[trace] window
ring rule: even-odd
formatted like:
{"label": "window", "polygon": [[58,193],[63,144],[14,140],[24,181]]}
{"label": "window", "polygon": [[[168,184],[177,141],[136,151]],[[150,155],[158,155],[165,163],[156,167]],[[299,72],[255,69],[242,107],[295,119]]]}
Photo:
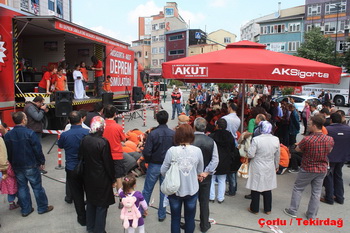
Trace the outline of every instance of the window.
{"label": "window", "polygon": [[164,29],[165,27],[165,22],[161,23],[159,23],[159,29]]}
{"label": "window", "polygon": [[288,51],[297,51],[297,50],[300,46],[300,41],[291,41],[293,42],[288,42]]}
{"label": "window", "polygon": [[56,0],[48,0],[48,9],[52,11],[55,11],[55,2],[54,1]]}
{"label": "window", "polygon": [[300,23],[289,23],[289,32],[299,32],[300,30]]}
{"label": "window", "polygon": [[154,42],[158,41],[158,38],[156,36],[152,36],[152,42]]}
{"label": "window", "polygon": [[159,35],[159,41],[165,41],[165,35]]}
{"label": "window", "polygon": [[39,0],[21,0],[20,5],[21,9],[37,15],[40,13],[40,7]]}
{"label": "window", "polygon": [[63,0],[57,0],[57,8],[56,6],[57,10],[56,8],[57,15],[60,17],[63,17]]}
{"label": "window", "polygon": [[310,24],[306,26],[306,30],[308,31],[312,31],[310,30],[317,27],[319,27],[321,28],[321,24],[319,23],[313,23],[315,24]]}
{"label": "window", "polygon": [[144,43],[142,44],[149,45],[151,44],[151,41],[146,40],[142,42]]}
{"label": "window", "polygon": [[184,50],[182,49],[178,50],[173,50],[169,51],[169,55],[183,55],[184,54]]}
{"label": "window", "polygon": [[266,44],[267,48],[267,50],[278,52],[285,51],[285,42],[274,42],[276,43],[272,43]]}
{"label": "window", "polygon": [[321,4],[316,4],[308,6],[308,16],[313,16],[322,14],[321,13]]}
{"label": "window", "polygon": [[163,54],[165,50],[164,47],[159,47],[159,53],[162,54]]}
{"label": "window", "polygon": [[157,54],[158,53],[158,49],[159,48],[155,47],[153,48],[152,49],[152,54]]}
{"label": "window", "polygon": [[172,8],[165,8],[165,15],[166,17],[170,17],[174,16],[174,9]]}
{"label": "window", "polygon": [[152,30],[154,31],[159,29],[158,24],[152,24]]}
{"label": "window", "polygon": [[179,40],[183,39],[183,35],[181,34],[177,34],[179,35],[174,35],[169,37],[169,41]]}
{"label": "window", "polygon": [[164,59],[160,59],[159,62],[160,66],[164,61]]}
{"label": "window", "polygon": [[149,52],[145,51],[145,58],[148,58],[148,53]]}
{"label": "window", "polygon": [[158,66],[158,59],[152,59],[152,65],[154,66]]}
{"label": "window", "polygon": [[231,37],[224,37],[224,43],[231,43]]}
{"label": "window", "polygon": [[346,10],[346,2],[347,1],[344,0],[340,1],[336,3],[326,3],[325,8],[325,14],[334,14],[342,12],[345,12]]}

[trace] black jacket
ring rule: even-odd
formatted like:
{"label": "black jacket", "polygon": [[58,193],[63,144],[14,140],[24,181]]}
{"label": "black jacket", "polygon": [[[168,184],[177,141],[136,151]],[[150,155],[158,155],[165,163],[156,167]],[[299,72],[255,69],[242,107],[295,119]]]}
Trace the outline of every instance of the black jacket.
{"label": "black jacket", "polygon": [[86,193],[87,201],[92,204],[96,206],[103,207],[107,207],[115,203],[115,200],[112,185],[115,181],[115,173],[114,166],[109,144],[107,140],[97,133],[95,134],[89,134],[83,138],[79,150],[79,158],[83,158],[84,164],[84,184]]}
{"label": "black jacket", "polygon": [[235,141],[232,135],[229,131],[220,129],[215,131],[209,135],[212,139],[213,138],[217,145],[219,157],[219,163],[216,169],[215,175],[221,175],[230,173],[232,171],[232,167],[234,162],[235,150]]}

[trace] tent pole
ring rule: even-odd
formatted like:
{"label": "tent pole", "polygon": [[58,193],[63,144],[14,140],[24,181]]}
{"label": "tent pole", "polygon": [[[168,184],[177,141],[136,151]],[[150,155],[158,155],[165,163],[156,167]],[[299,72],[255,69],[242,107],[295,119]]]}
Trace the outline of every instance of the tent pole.
{"label": "tent pole", "polygon": [[241,133],[243,133],[244,127],[243,129],[244,121],[244,115],[245,99],[245,80],[243,80],[242,87],[242,92],[241,107],[242,105],[241,110]]}

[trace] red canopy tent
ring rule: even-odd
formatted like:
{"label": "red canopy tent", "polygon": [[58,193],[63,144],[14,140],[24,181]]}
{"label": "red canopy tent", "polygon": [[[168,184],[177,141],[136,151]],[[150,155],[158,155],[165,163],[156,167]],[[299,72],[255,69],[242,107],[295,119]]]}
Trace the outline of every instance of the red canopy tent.
{"label": "red canopy tent", "polygon": [[170,61],[162,64],[163,72],[163,77],[169,79],[175,79],[187,82],[228,83],[248,83],[272,85],[279,85],[298,86],[307,84],[322,83],[338,84],[340,82],[341,68],[334,66],[302,58],[277,52],[270,51],[265,49],[265,45],[247,41],[241,41],[234,43],[228,44],[226,49]]}
{"label": "red canopy tent", "polygon": [[[294,56],[267,50],[265,45],[248,41],[241,41],[234,43],[228,44],[226,49],[170,61],[162,64],[163,73],[163,77],[169,79],[175,79],[187,82],[226,83],[247,83],[273,85],[299,86],[309,84],[322,83],[339,84],[342,68]],[[243,87],[243,99],[245,95]]]}

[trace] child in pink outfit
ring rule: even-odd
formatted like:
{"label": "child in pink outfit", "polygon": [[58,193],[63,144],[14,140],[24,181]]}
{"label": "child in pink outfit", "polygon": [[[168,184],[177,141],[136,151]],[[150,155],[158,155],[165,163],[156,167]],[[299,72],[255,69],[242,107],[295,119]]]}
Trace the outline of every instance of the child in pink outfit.
{"label": "child in pink outfit", "polygon": [[2,195],[3,194],[8,194],[9,209],[11,210],[15,209],[19,207],[19,205],[15,203],[15,201],[17,194],[17,184],[15,174],[10,163],[8,165],[7,174],[3,174],[2,179],[0,182],[0,187]]}

